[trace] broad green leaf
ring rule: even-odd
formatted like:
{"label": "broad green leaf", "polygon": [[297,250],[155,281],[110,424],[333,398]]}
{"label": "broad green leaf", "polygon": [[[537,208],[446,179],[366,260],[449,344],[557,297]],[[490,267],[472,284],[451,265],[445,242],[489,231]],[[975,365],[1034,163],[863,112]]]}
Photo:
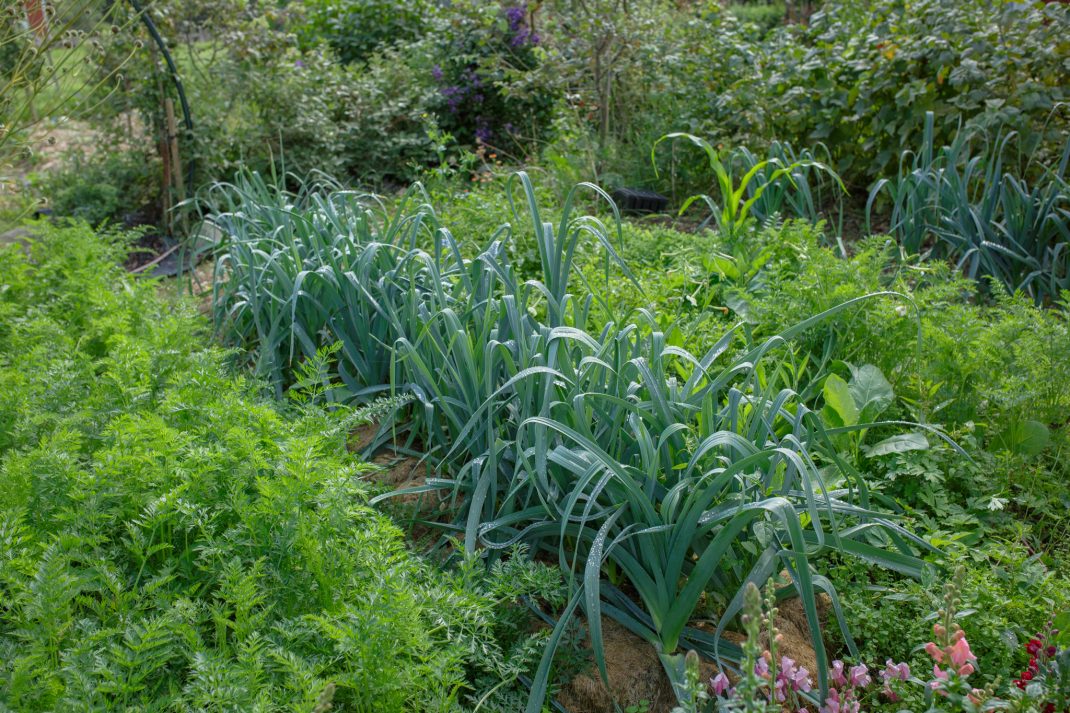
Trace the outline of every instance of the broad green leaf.
{"label": "broad green leaf", "polygon": [[1035,456],[1044,450],[1050,442],[1050,433],[1048,427],[1044,424],[1034,420],[1010,423],[995,439],[995,444],[998,448],[1022,455],[1029,456]]}
{"label": "broad green leaf", "polygon": [[871,446],[863,446],[862,450],[869,457],[875,457],[883,455],[919,450],[926,450],[931,446],[924,434],[913,432],[889,437]]}
{"label": "broad green leaf", "polygon": [[855,423],[868,423],[874,421],[892,404],[894,397],[893,388],[878,367],[868,364],[856,369],[852,366],[852,377],[849,384],[850,393],[859,414],[858,419]]}
{"label": "broad green leaf", "polygon": [[853,426],[859,424],[859,411],[848,384],[839,376],[832,374],[826,378],[823,392],[826,405],[832,409],[839,418],[843,426]]}

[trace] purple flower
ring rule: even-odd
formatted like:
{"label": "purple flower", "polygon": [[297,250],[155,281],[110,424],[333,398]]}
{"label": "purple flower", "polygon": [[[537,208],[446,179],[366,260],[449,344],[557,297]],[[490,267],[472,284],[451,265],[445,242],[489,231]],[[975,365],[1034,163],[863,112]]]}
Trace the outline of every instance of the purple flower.
{"label": "purple flower", "polygon": [[300,68],[304,68],[304,63],[301,59],[297,59],[294,63],[294,67],[300,69]]}
{"label": "purple flower", "polygon": [[475,132],[475,137],[477,141],[484,144],[489,142],[493,136],[493,133],[489,127],[485,120],[479,119],[477,122],[477,126]]}
{"label": "purple flower", "polygon": [[509,33],[512,35],[509,41],[512,48],[519,48],[529,44],[534,45],[539,43],[539,39],[538,35],[531,31],[527,24],[527,8],[525,4],[510,7],[505,10],[505,15],[508,23]]}
{"label": "purple flower", "polygon": [[482,85],[482,79],[474,69],[468,68],[463,74],[463,78],[471,88],[480,88]]}
{"label": "purple flower", "polygon": [[523,46],[527,43],[531,33],[526,29],[522,29],[516,32],[510,41],[511,47],[518,48]]}
{"label": "purple flower", "polygon": [[443,77],[443,71],[440,65],[437,64],[432,67],[431,72],[432,78],[437,82],[442,81]]}
{"label": "purple flower", "polygon": [[511,31],[515,32],[524,26],[526,17],[526,5],[511,6],[504,11]]}

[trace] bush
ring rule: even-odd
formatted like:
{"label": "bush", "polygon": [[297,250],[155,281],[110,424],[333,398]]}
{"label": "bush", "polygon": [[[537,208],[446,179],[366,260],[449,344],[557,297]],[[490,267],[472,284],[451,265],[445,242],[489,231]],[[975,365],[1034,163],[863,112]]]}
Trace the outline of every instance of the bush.
{"label": "bush", "polygon": [[522,594],[558,596],[558,575],[513,557],[488,571],[474,560],[447,574],[408,553],[398,528],[366,506],[368,467],[346,453],[346,433],[361,415],[271,402],[257,396],[262,385],[230,375],[227,353],[207,345],[204,326],[191,305],[158,299],[156,283],[133,281],[114,264],[125,252],[123,236],[38,225],[27,256],[19,245],[0,248],[0,481],[0,708],[25,711],[65,708],[172,710],[321,710],[332,698],[337,709],[379,711],[460,710],[487,694],[491,705],[517,694],[509,685],[529,666],[541,643],[509,603]]}
{"label": "bush", "polygon": [[137,222],[153,222],[159,213],[157,202],[160,167],[155,157],[133,152],[110,152],[88,156],[77,154],[60,170],[41,176],[39,190],[48,200],[55,215],[83,220],[95,226],[107,221],[119,223],[124,222],[126,217],[138,217]]}
{"label": "bush", "polygon": [[1067,116],[1061,104],[1069,99],[1065,58],[1070,12],[1065,4],[1004,3],[993,0],[873,0],[867,3],[829,0],[808,24],[777,28],[755,43],[733,15],[706,6],[686,34],[684,61],[673,67],[672,86],[685,110],[672,103],[678,118],[663,118],[663,128],[687,127],[686,131],[746,145],[775,139],[801,146],[823,141],[834,151],[835,167],[845,178],[861,184],[892,172],[902,147],[920,144],[926,110],[935,113],[937,146],[950,142],[961,123],[994,132],[1003,125],[1020,131],[1024,154],[1050,164],[1063,146]]}
{"label": "bush", "polygon": [[343,63],[366,62],[375,52],[383,50],[394,44],[401,44],[418,39],[430,28],[432,20],[441,6],[432,0],[414,0],[400,3],[393,0],[302,0],[297,6],[303,18],[294,28],[305,49],[315,47],[322,42],[328,43]]}
{"label": "bush", "polygon": [[502,8],[493,3],[465,2],[452,5],[450,22],[442,22],[439,36],[443,38],[435,52],[436,60],[431,72],[440,96],[437,111],[439,125],[464,145],[486,145],[509,151],[520,159],[548,135],[554,98],[551,92],[532,79],[537,73],[541,37],[531,28],[532,18],[525,1]]}
{"label": "bush", "polygon": [[743,22],[755,25],[761,33],[765,33],[780,25],[784,24],[786,16],[786,7],[784,3],[734,3],[728,7],[731,12]]}

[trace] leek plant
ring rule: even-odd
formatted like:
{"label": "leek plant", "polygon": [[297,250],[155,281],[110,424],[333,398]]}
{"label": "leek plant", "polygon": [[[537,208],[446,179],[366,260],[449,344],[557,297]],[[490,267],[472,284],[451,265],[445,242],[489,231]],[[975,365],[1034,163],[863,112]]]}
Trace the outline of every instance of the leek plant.
{"label": "leek plant", "polygon": [[961,131],[951,145],[936,150],[933,135],[933,114],[926,115],[923,145],[920,152],[904,152],[897,177],[876,182],[867,204],[867,221],[879,199],[885,196],[891,201],[890,230],[908,253],[953,261],[958,269],[971,278],[992,277],[1010,292],[1020,291],[1032,297],[1038,304],[1055,302],[1062,291],[1070,288],[1070,185],[1067,181],[1070,147],[1069,140],[1057,165],[1045,168],[1033,184],[1005,170],[1004,158],[1016,134],[1003,134],[974,153],[969,135]]}
{"label": "leek plant", "polygon": [[[365,196],[320,186],[290,194],[253,175],[215,189],[214,223],[226,233],[214,294],[217,323],[257,351],[257,364],[282,378],[318,344],[342,342],[337,377],[354,400],[385,391],[413,398],[380,428],[401,431],[434,462],[434,477],[404,492],[439,492],[452,507],[453,519],[442,526],[470,552],[484,550],[492,561],[521,543],[532,556],[555,559],[573,582],[573,593],[535,675],[528,712],[541,710],[553,655],[568,619],[582,607],[602,675],[601,620],[608,615],[655,646],[681,696],[686,695],[682,651],[693,648],[708,657],[738,660],[739,650],[722,636],[741,609],[745,587],[785,573],[781,596],[801,596],[822,673],[828,668],[817,608],[818,592],[836,593],[819,571],[820,557],[834,551],[912,575],[920,574],[919,541],[872,506],[865,483],[832,445],[834,436],[862,426],[828,428],[779,377],[780,346],[810,327],[850,307],[850,302],[807,320],[766,341],[740,348],[735,328],[698,355],[673,345],[650,313],[619,323],[589,284],[572,294],[573,257],[581,239],[593,239],[606,254],[606,269],[630,274],[618,254],[616,233],[595,217],[574,215],[575,198],[578,187],[565,202],[557,225],[543,221],[529,177],[521,172],[508,190],[522,195],[534,228],[543,279],[521,280],[507,257],[512,226],[501,227],[471,256],[434,215],[415,186],[391,214]],[[714,631],[693,627],[695,616],[717,622]]]}

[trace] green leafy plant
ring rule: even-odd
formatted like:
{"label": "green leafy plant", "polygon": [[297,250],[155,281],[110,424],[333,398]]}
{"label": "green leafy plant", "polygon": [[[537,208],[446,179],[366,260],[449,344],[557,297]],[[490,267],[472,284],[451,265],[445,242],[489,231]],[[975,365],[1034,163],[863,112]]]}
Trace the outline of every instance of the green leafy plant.
{"label": "green leafy plant", "polygon": [[[793,201],[801,201],[811,215],[815,215],[807,177],[810,171],[825,172],[839,184],[839,178],[827,166],[809,158],[799,158],[785,164],[776,154],[758,161],[750,152],[745,152],[744,173],[737,184],[731,170],[731,161],[724,160],[709,142],[693,135],[673,132],[658,139],[651,151],[651,161],[655,163],[657,146],[663,141],[683,138],[704,151],[714,175],[719,193],[717,200],[706,194],[692,196],[685,200],[680,210],[681,214],[696,201],[704,201],[711,210],[710,218],[730,243],[741,237],[752,211],[757,205],[760,210],[774,210],[782,205],[786,199],[789,184],[796,192]],[[777,195],[759,204],[770,189]],[[796,175],[804,188],[800,191]],[[788,150],[781,147],[782,154]]]}
{"label": "green leafy plant", "polygon": [[63,168],[40,176],[38,191],[47,198],[50,207],[56,217],[69,217],[84,220],[92,225],[99,225],[106,221],[122,223],[127,215],[137,215],[138,222],[152,222],[157,218],[155,207],[158,177],[156,161],[151,156],[129,152],[87,157],[80,154],[75,154]]}
{"label": "green leafy plant", "polygon": [[29,246],[0,246],[0,392],[0,707],[23,711],[83,708],[324,710],[330,702],[336,709],[410,711],[484,710],[522,689],[518,679],[533,669],[546,634],[531,633],[523,597],[558,605],[564,597],[559,574],[513,550],[489,567],[475,555],[446,571],[412,554],[395,525],[368,507],[365,480],[373,470],[346,452],[347,431],[364,415],[263,399],[261,386],[228,370],[229,354],[210,343],[207,328],[191,304],[158,297],[159,283],[130,278],[119,265],[129,239],[118,233],[95,234],[84,225],[58,229],[41,224]]}
{"label": "green leafy plant", "polygon": [[856,457],[862,452],[871,457],[916,450],[926,450],[929,446],[927,438],[920,432],[903,433],[891,436],[871,445],[861,445],[869,429],[865,424],[873,424],[892,405],[894,398],[893,388],[878,367],[868,364],[858,367],[848,364],[850,379],[846,381],[835,373],[828,375],[825,379],[823,388],[824,404],[822,415],[833,427],[847,427],[853,430],[844,435],[850,444],[850,449]]}
{"label": "green leafy plant", "polygon": [[372,54],[388,45],[417,39],[430,28],[432,18],[439,7],[436,3],[424,0],[399,4],[388,0],[355,3],[347,0],[303,0],[299,5],[301,18],[295,25],[299,38],[306,47],[314,47],[323,42],[328,43],[344,63],[365,62]]}
{"label": "green leafy plant", "polygon": [[923,131],[925,112],[934,112],[936,145],[949,144],[962,123],[993,134],[1001,126],[1014,126],[1021,134],[1024,156],[1038,158],[1043,166],[1055,163],[1065,143],[1067,87],[1062,62],[1070,16],[1064,3],[1003,3],[986,0],[911,0],[878,0],[861,4],[847,0],[823,2],[807,23],[775,28],[759,39],[732,13],[710,3],[696,7],[685,30],[670,43],[681,59],[668,65],[671,101],[665,101],[661,121],[727,144],[757,147],[777,139],[801,146],[823,141],[832,152],[833,166],[850,184],[867,185],[893,171],[903,147],[917,145]]}

